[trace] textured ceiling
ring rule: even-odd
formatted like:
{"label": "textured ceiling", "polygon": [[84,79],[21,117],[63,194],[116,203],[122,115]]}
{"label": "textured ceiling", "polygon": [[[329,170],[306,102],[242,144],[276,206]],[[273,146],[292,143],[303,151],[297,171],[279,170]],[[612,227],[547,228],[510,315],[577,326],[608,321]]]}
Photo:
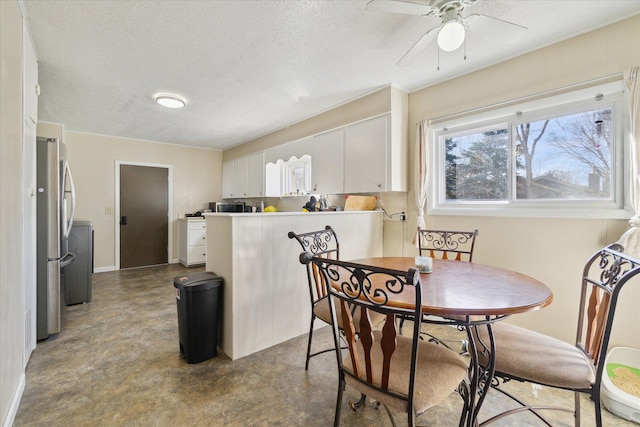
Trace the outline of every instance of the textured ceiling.
{"label": "textured ceiling", "polygon": [[[438,18],[366,11],[366,0],[301,1],[287,0],[195,1],[79,1],[23,0],[39,60],[39,120],[62,123],[69,130],[212,148],[227,149],[315,115],[389,84],[410,92],[461,75],[639,13],[640,0],[541,1],[537,0],[482,0],[464,10],[463,15],[482,14],[512,22],[529,28],[524,37],[512,46],[471,29],[467,37],[467,60],[463,60],[462,50],[440,56],[440,71],[436,70],[437,49],[429,49],[408,67],[397,67],[395,62],[428,30],[440,24]],[[163,92],[178,93],[188,101],[182,110],[168,110],[152,102],[155,94]]]}

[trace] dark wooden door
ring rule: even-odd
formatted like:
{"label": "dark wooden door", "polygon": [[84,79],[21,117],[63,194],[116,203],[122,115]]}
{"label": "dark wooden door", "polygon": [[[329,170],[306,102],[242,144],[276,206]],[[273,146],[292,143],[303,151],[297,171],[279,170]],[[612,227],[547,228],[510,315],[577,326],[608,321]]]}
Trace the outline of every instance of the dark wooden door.
{"label": "dark wooden door", "polygon": [[168,169],[159,167],[120,165],[120,268],[127,268],[168,263]]}

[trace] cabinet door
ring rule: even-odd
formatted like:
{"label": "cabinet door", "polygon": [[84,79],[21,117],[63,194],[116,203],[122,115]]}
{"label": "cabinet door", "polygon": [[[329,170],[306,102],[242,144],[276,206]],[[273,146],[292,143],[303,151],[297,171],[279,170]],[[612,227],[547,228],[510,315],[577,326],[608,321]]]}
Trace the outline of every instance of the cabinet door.
{"label": "cabinet door", "polygon": [[223,188],[222,190],[223,194],[223,198],[229,198],[234,197],[234,160],[223,162],[222,169],[222,184]]}
{"label": "cabinet door", "polygon": [[248,158],[246,157],[234,159],[234,174],[233,172],[234,180],[233,191],[234,197],[242,198],[243,197],[247,197],[248,191]]}
{"label": "cabinet door", "polygon": [[264,181],[265,177],[264,160],[263,152],[261,152],[248,156],[248,197],[262,197],[264,194]]}
{"label": "cabinet door", "polygon": [[326,194],[338,194],[343,192],[344,184],[343,179],[344,147],[343,140],[344,130],[342,128],[328,132],[318,135],[313,138],[312,161],[312,192]]}
{"label": "cabinet door", "polygon": [[353,193],[386,191],[387,187],[388,150],[389,128],[389,116],[386,115],[347,126],[344,130],[344,193]]}

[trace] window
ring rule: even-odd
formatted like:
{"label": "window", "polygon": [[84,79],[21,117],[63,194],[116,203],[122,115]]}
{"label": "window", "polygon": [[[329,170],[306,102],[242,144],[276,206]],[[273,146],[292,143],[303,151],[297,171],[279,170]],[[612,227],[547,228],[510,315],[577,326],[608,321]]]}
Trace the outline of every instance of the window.
{"label": "window", "polygon": [[[522,213],[532,214],[532,209],[543,215],[593,215],[596,210],[599,216],[618,217],[624,214],[623,114],[621,84],[610,84],[599,87],[514,106],[489,113],[484,113],[433,126],[431,154],[433,176],[429,178],[430,186],[429,213],[461,213],[514,214],[520,209]],[[608,93],[601,96],[599,90]],[[600,96],[593,96],[594,90]]]}
{"label": "window", "polygon": [[285,180],[284,193],[291,195],[304,195],[310,192],[311,186],[311,155],[305,155],[298,159],[294,157],[285,163]]}
{"label": "window", "polygon": [[304,155],[299,158],[293,156],[286,162],[279,158],[276,162],[268,162],[265,167],[265,174],[266,178],[265,187],[266,195],[270,197],[297,196],[309,194],[311,190],[311,155]]}

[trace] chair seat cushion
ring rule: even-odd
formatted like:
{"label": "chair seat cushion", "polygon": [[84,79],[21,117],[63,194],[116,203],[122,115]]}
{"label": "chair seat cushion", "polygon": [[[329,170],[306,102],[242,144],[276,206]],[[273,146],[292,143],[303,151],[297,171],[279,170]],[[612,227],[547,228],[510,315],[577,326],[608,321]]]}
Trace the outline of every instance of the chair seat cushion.
{"label": "chair seat cushion", "polygon": [[[569,389],[587,389],[595,382],[596,374],[594,365],[588,357],[576,346],[543,334],[523,328],[505,323],[499,323],[492,326],[496,348],[496,372],[535,383]],[[478,334],[483,342],[488,343],[488,335],[485,327],[478,327]],[[480,355],[480,362],[484,364],[488,361]]]}
{"label": "chair seat cushion", "polygon": [[[316,301],[313,309],[314,315],[318,318],[331,325],[331,315],[328,297],[324,297]],[[374,327],[386,317],[384,315],[373,311],[369,311],[370,318]],[[356,310],[353,316],[354,325],[357,333],[359,330],[360,314],[360,310]],[[338,309],[338,325],[339,329],[343,329],[342,320]],[[338,302],[334,299],[336,302],[336,307],[338,307]]]}
{"label": "chair seat cushion", "polygon": [[[419,414],[445,400],[450,393],[455,391],[467,373],[467,363],[463,357],[443,346],[420,340],[419,345],[414,397],[414,412]],[[411,356],[412,338],[403,336],[397,336],[397,347],[392,357],[391,363],[392,369],[389,382],[389,389],[405,395],[408,389],[409,368]],[[345,375],[345,380],[347,384],[371,398],[399,411],[407,411],[407,401],[386,394],[357,380],[349,375]],[[381,331],[374,331],[373,363],[374,383],[379,385],[381,380],[380,376],[382,363],[382,351],[379,344],[381,339]],[[343,365],[346,371],[354,373],[348,351],[343,351]],[[363,379],[366,379],[364,357],[360,352],[359,357]],[[362,352],[361,346],[357,347]]]}
{"label": "chair seat cushion", "polygon": [[[331,324],[331,315],[329,302],[328,297],[324,297],[318,300],[317,300],[313,308],[314,315],[328,324]],[[341,328],[341,322],[339,318],[339,325]]]}

